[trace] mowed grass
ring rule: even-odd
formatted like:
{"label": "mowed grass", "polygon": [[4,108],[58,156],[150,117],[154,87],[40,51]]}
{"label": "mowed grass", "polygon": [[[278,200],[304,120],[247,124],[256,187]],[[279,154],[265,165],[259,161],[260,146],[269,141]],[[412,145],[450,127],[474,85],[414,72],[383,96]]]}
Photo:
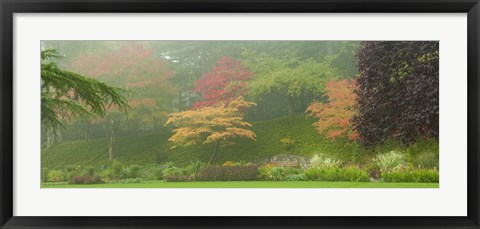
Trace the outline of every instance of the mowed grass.
{"label": "mowed grass", "polygon": [[84,185],[62,184],[42,184],[41,188],[439,188],[439,183],[395,183],[373,182],[333,182],[311,181],[231,181],[227,181],[225,182],[174,182],[140,183],[118,184],[98,184]]}

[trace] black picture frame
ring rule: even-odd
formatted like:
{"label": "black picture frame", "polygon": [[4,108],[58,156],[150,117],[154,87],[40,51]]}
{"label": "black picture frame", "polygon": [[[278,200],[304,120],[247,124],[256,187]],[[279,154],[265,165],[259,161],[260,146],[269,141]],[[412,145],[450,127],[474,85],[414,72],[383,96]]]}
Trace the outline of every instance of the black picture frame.
{"label": "black picture frame", "polygon": [[[52,0],[0,0],[1,19],[1,44],[0,48],[1,58],[0,66],[1,72],[1,95],[0,114],[1,119],[0,138],[1,153],[0,184],[0,218],[1,228],[272,228],[276,227],[287,228],[311,228],[315,227],[332,228],[355,228],[359,227],[398,228],[479,228],[479,172],[479,99],[480,95],[479,66],[479,24],[480,5],[478,0],[313,0],[174,0],[86,0],[82,1]],[[13,104],[13,13],[81,13],[79,12],[98,13],[146,13],[157,12],[180,13],[302,13],[324,12],[333,13],[402,13],[415,12],[438,13],[461,12],[468,13],[468,155],[468,208],[466,217],[27,217],[13,216],[13,132]]]}

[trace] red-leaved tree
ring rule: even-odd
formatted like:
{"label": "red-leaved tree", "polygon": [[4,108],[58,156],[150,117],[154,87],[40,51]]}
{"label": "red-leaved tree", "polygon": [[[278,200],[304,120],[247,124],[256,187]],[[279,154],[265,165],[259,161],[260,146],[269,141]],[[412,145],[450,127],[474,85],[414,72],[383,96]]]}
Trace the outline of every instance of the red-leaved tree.
{"label": "red-leaved tree", "polygon": [[229,56],[225,56],[218,61],[216,66],[209,72],[201,76],[201,78],[195,82],[195,87],[193,90],[201,95],[202,101],[196,102],[193,106],[194,109],[217,104],[221,102],[228,102],[238,97],[246,95],[246,86],[247,80],[254,74],[248,68],[242,65],[241,61],[235,59]]}
{"label": "red-leaved tree", "polygon": [[86,76],[99,79],[108,82],[112,83],[116,86],[130,89],[155,87],[158,93],[158,89],[167,90],[172,87],[169,81],[174,75],[174,72],[169,69],[167,60],[156,56],[152,49],[140,43],[134,42],[128,42],[119,47],[115,47],[92,53],[83,53],[73,58],[67,67]]}

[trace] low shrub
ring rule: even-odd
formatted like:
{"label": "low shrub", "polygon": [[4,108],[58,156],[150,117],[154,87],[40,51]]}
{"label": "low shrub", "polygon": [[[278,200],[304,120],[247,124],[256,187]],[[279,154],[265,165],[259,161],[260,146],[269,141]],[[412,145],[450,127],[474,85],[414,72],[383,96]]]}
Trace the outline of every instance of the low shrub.
{"label": "low shrub", "polygon": [[126,171],[127,178],[140,178],[142,174],[142,167],[138,165],[132,165],[128,167]]}
{"label": "low shrub", "polygon": [[367,172],[358,168],[354,167],[338,168],[340,167],[324,167],[322,168],[311,168],[306,170],[305,173],[306,177],[310,180],[317,181],[342,181],[361,182],[365,182],[369,181],[369,177]]}
{"label": "low shrub", "polygon": [[110,165],[101,171],[100,175],[105,178],[109,181],[124,179],[128,178],[128,173],[125,165],[124,164],[116,160],[114,160]]}
{"label": "low shrub", "polygon": [[173,166],[172,167],[168,167],[166,168],[162,171],[164,179],[166,177],[174,176],[178,176],[185,175],[184,172],[185,172],[184,169]]}
{"label": "low shrub", "polygon": [[51,170],[47,172],[47,181],[50,182],[60,182],[65,181],[64,174],[62,171],[58,170]]}
{"label": "low shrub", "polygon": [[425,169],[431,169],[438,168],[439,166],[439,152],[437,151],[426,151],[416,155],[416,156],[414,160],[418,168]]}
{"label": "low shrub", "polygon": [[286,177],[292,175],[297,175],[302,173],[302,170],[297,168],[287,167],[286,167],[285,167],[263,166],[259,171],[259,175],[260,179],[264,180],[275,181],[283,181],[287,179]]}
{"label": "low shrub", "polygon": [[405,150],[409,156],[409,162],[413,164],[416,169],[430,169],[439,168],[439,143],[437,139],[431,138],[426,139],[420,138],[422,139],[417,139],[417,141]]}
{"label": "low shrub", "polygon": [[388,182],[406,182],[429,183],[438,183],[439,181],[439,173],[437,169],[419,169],[421,170],[401,171],[403,170],[391,171],[382,173],[382,177],[383,181]]}
{"label": "low shrub", "polygon": [[146,166],[143,171],[143,177],[145,180],[149,180],[153,181],[158,180],[162,180],[163,178],[163,171],[161,167],[157,165],[149,165],[151,166]]}
{"label": "low shrub", "polygon": [[284,181],[307,181],[308,179],[306,175],[302,173],[298,174],[289,174],[285,176]]}
{"label": "low shrub", "polygon": [[224,166],[239,166],[250,165],[254,165],[253,163],[244,161],[232,162],[234,161],[226,161],[221,165]]}
{"label": "low shrub", "polygon": [[203,181],[244,181],[255,180],[257,176],[258,171],[258,167],[254,165],[237,165],[233,166],[212,166],[204,167],[200,170],[196,180]]}
{"label": "low shrub", "polygon": [[258,167],[258,179],[261,180],[266,180],[270,179],[268,177],[269,172],[274,166],[271,164],[268,163],[262,166]]}
{"label": "low shrub", "polygon": [[92,166],[86,166],[84,170],[84,173],[90,175],[90,176],[94,176],[95,172],[95,168]]}
{"label": "low shrub", "polygon": [[382,154],[377,155],[373,160],[373,162],[380,170],[381,173],[386,172],[398,170],[402,168],[406,163],[406,155],[402,153],[399,151],[390,151],[390,152]]}
{"label": "low shrub", "polygon": [[323,154],[315,154],[310,160],[310,167],[336,167],[340,166],[341,162],[335,159],[329,157]]}
{"label": "low shrub", "polygon": [[126,178],[128,179],[123,179],[113,182],[116,183],[124,184],[135,183],[141,183],[145,181],[144,179],[138,178]]}
{"label": "low shrub", "polygon": [[75,176],[77,176],[85,173],[81,171],[81,166],[77,165],[65,165],[63,169],[65,180],[69,181]]}
{"label": "low shrub", "polygon": [[375,163],[372,163],[366,167],[366,170],[370,177],[376,180],[380,179],[381,175],[381,171],[379,166]]}
{"label": "low shrub", "polygon": [[185,171],[186,175],[190,175],[194,177],[193,178],[195,181],[197,177],[200,170],[202,166],[202,164],[198,161],[194,162],[193,162],[185,168]]}
{"label": "low shrub", "polygon": [[41,181],[44,182],[48,182],[48,168],[41,168]]}
{"label": "low shrub", "polygon": [[75,184],[97,184],[104,183],[102,179],[102,177],[98,176],[91,176],[88,174],[86,174],[82,176],[75,176],[71,179],[70,183]]}
{"label": "low shrub", "polygon": [[164,177],[164,180],[168,182],[187,182],[194,181],[194,180],[193,176],[185,175],[172,175]]}

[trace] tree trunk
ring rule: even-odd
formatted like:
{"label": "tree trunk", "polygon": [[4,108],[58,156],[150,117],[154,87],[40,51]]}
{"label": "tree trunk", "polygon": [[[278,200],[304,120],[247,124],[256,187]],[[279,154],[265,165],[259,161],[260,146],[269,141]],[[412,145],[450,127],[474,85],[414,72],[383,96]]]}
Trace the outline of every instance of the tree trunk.
{"label": "tree trunk", "polygon": [[112,161],[113,159],[114,143],[114,139],[109,140],[112,142],[109,144],[109,160]]}
{"label": "tree trunk", "polygon": [[114,150],[115,138],[115,131],[113,130],[113,126],[112,126],[109,124],[107,124],[106,127],[106,135],[108,146],[109,156],[109,160],[112,161],[113,159]]}
{"label": "tree trunk", "polygon": [[84,135],[85,142],[88,142],[88,132],[89,128],[87,127],[86,127]]}
{"label": "tree trunk", "polygon": [[293,115],[293,108],[294,104],[293,100],[293,96],[289,95],[287,99],[288,107],[288,117],[292,117]]}
{"label": "tree trunk", "polygon": [[212,160],[213,160],[213,159],[215,155],[217,146],[217,142],[214,142],[214,147],[213,152],[207,165],[210,165]]}
{"label": "tree trunk", "polygon": [[107,140],[109,149],[108,148],[109,154],[109,160],[112,161],[113,159],[114,150],[115,138],[114,136],[110,135],[111,136],[107,136]]}
{"label": "tree trunk", "polygon": [[49,148],[51,145],[52,140],[51,137],[52,139],[51,132],[51,128],[49,127],[47,127],[46,132],[46,148]]}
{"label": "tree trunk", "polygon": [[47,127],[46,132],[46,146],[44,147],[48,148],[52,146],[53,144],[54,138],[53,134],[54,135],[51,127]]}
{"label": "tree trunk", "polygon": [[47,127],[46,134],[47,139],[46,142],[46,146],[44,147],[48,148],[52,146],[57,143],[61,142],[62,140],[61,132],[57,129],[55,129],[52,127]]}

